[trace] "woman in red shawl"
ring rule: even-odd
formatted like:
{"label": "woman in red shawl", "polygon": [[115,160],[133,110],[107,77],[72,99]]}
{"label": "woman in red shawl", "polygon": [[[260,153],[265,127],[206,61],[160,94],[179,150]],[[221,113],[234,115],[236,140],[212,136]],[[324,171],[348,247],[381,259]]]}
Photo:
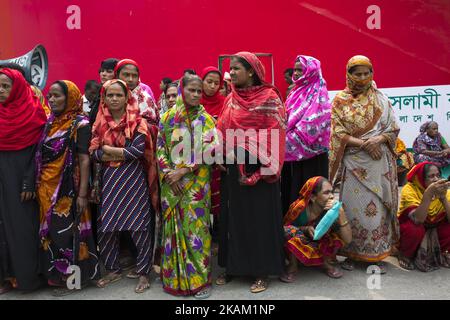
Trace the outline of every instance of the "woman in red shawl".
{"label": "woman in red shawl", "polygon": [[0,211],[0,295],[16,287],[22,290],[34,290],[41,284],[38,277],[39,221],[39,210],[35,201],[35,171],[34,158],[37,144],[45,125],[47,118],[39,100],[28,83],[19,71],[6,68],[0,70]]}
{"label": "woman in red shawl", "polygon": [[92,138],[89,150],[95,160],[102,163],[102,173],[100,215],[98,219],[98,239],[101,256],[108,274],[96,284],[101,288],[121,278],[121,268],[118,257],[119,253],[119,236],[121,232],[129,231],[138,251],[137,262],[135,274],[139,279],[135,292],[142,293],[150,287],[149,276],[152,265],[152,247],[154,243],[154,233],[151,227],[154,217],[150,208],[151,200],[154,207],[158,207],[156,164],[154,157],[153,141],[147,123],[140,115],[138,106],[127,86],[123,81],[115,79],[107,82],[103,85],[101,101],[98,114],[92,132]]}
{"label": "woman in red shawl", "polygon": [[437,163],[429,162],[422,162],[411,169],[407,175],[408,183],[402,188],[398,216],[400,224],[400,230],[399,263],[401,267],[411,270],[416,268],[424,272],[436,270],[441,266],[450,268],[450,189],[450,182],[441,178],[441,169]]}
{"label": "woman in red shawl", "polygon": [[240,52],[231,59],[230,70],[232,85],[232,92],[225,100],[223,109],[218,121],[218,127],[224,138],[225,153],[227,157],[227,171],[223,173],[221,187],[220,241],[219,246],[219,264],[226,269],[226,274],[221,275],[215,282],[220,285],[227,282],[231,276],[251,276],[256,279],[251,288],[251,292],[256,293],[267,289],[266,277],[270,275],[281,275],[284,269],[283,232],[279,179],[284,159],[285,133],[285,111],[280,94],[276,88],[264,81],[265,72],[262,63],[254,54],[247,52]]}
{"label": "woman in red shawl", "polygon": [[[216,121],[222,110],[225,97],[220,92],[220,88],[222,88],[224,82],[220,70],[215,67],[210,66],[203,69],[201,76],[203,83],[203,89],[201,103],[207,112],[208,112]],[[220,211],[220,180],[221,172],[219,168],[215,168],[212,172],[211,193],[211,212],[214,218],[214,222],[212,228],[213,241],[217,243],[218,223],[218,219]],[[213,249],[213,255],[217,255],[217,244]]]}

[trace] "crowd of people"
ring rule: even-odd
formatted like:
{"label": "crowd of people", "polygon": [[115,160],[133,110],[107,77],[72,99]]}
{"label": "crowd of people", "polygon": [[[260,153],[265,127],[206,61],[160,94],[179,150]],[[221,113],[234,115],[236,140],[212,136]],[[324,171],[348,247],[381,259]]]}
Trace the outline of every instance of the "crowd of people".
{"label": "crowd of people", "polygon": [[[320,60],[300,54],[285,74],[289,86],[286,100],[276,87],[265,80],[265,67],[255,54],[241,51],[231,57],[229,74],[209,65],[199,74],[188,68],[179,80],[164,78],[160,86],[161,94],[157,100],[150,87],[141,82],[139,63],[130,59],[107,59],[101,62],[98,81],[87,81],[83,94],[70,80],[59,80],[50,85],[46,99],[39,89],[29,84],[18,66],[11,64],[0,66],[0,294],[16,289],[28,291],[45,286],[52,286],[54,295],[61,296],[74,292],[67,283],[75,265],[81,269],[81,288],[93,284],[102,288],[125,277],[136,279],[135,293],[142,293],[150,288],[150,273],[159,273],[164,292],[203,299],[210,296],[212,284],[224,285],[236,277],[252,278],[251,293],[266,291],[271,275],[286,283],[295,282],[299,265],[320,267],[330,278],[341,278],[344,270],[353,271],[358,264],[376,264],[382,274],[388,271],[383,259],[397,254],[401,268],[428,271],[450,266],[450,184],[441,172],[450,164],[450,147],[439,133],[437,122],[424,122],[410,154],[398,136],[400,130],[390,100],[375,86],[373,65],[366,56],[351,57],[346,66],[347,86],[330,102]],[[315,230],[337,203],[342,204],[330,226],[319,239]],[[211,275],[212,258],[216,255],[224,271],[214,280]],[[407,181],[399,196],[398,172],[407,172]],[[131,256],[131,267],[123,262],[126,255]],[[339,263],[337,255],[347,257]],[[214,161],[206,161],[209,154]]]}

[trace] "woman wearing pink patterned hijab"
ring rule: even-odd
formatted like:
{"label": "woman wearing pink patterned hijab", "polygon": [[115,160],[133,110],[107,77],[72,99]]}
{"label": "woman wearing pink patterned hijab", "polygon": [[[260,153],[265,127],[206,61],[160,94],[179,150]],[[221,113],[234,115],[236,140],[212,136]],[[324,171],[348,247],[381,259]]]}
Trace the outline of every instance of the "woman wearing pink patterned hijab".
{"label": "woman wearing pink patterned hijab", "polygon": [[294,86],[286,100],[286,110],[288,117],[288,121],[286,133],[286,145],[285,162],[282,177],[283,212],[287,212],[290,203],[298,197],[298,191],[307,180],[314,176],[328,176],[328,150],[330,135],[330,120],[331,110],[326,83],[322,75],[320,61],[310,56],[299,55],[296,59],[293,76]]}

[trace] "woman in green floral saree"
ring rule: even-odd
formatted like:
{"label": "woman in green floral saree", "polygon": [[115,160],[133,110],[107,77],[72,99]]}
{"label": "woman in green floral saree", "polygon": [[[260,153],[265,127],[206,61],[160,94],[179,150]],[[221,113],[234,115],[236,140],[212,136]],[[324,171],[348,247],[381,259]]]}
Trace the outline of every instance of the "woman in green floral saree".
{"label": "woman in green floral saree", "polygon": [[193,295],[197,298],[206,298],[210,295],[211,279],[210,259],[211,255],[211,236],[209,231],[210,217],[210,167],[207,163],[205,155],[213,155],[215,146],[218,145],[218,138],[213,119],[200,104],[200,99],[202,95],[202,80],[196,76],[189,75],[182,79],[179,89],[179,94],[176,105],[164,114],[160,122],[157,144],[157,152],[161,190],[161,202],[163,218],[161,276],[164,290],[170,294],[186,296]]}

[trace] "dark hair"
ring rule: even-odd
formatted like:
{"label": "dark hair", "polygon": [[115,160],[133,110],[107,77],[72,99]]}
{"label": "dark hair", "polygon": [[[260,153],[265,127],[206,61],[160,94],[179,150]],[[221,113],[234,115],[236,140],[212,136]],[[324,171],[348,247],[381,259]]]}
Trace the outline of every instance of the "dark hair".
{"label": "dark hair", "polygon": [[139,76],[140,74],[139,68],[135,65],[130,63],[122,65],[119,69],[118,67],[117,73],[117,77],[119,76],[121,71],[125,66],[130,65],[134,66],[136,69],[138,73]]}
{"label": "dark hair", "polygon": [[[243,58],[239,56],[234,56],[230,59],[234,59],[241,63],[247,71],[252,70],[253,70],[252,66]],[[261,79],[260,79],[256,73],[255,69],[254,71],[255,71],[252,77],[255,86],[256,85],[261,85],[262,83]]]}
{"label": "dark hair", "polygon": [[66,97],[68,96],[68,87],[64,81],[60,80],[56,81],[52,84],[57,84],[62,88],[63,92]]}
{"label": "dark hair", "polygon": [[431,168],[432,167],[436,167],[438,170],[441,176],[442,176],[442,172],[440,167],[438,165],[434,164],[428,164],[424,165],[424,179],[426,179],[428,175],[429,171]]}
{"label": "dark hair", "polygon": [[86,91],[90,89],[94,89],[99,90],[101,86],[97,81],[93,80],[88,80],[85,84],[84,90]]}
{"label": "dark hair", "polygon": [[177,88],[178,88],[178,83],[176,82],[170,82],[172,83],[167,84],[164,89],[164,94],[167,94],[168,89],[172,87]]}
{"label": "dark hair", "polygon": [[101,62],[100,70],[99,68],[99,73],[103,70],[114,70],[114,69],[119,61],[119,59],[113,58],[109,58],[104,60]]}
{"label": "dark hair", "polygon": [[203,83],[201,78],[197,75],[193,75],[190,74],[183,76],[182,80],[182,84],[183,88],[187,86],[187,84],[194,81],[198,81],[201,85]]}
{"label": "dark hair", "polygon": [[192,75],[196,75],[196,74],[195,70],[191,69],[185,69],[183,73],[184,74],[188,73],[188,74]]}
{"label": "dark hair", "polygon": [[284,73],[282,74],[284,74],[288,73],[290,77],[292,77],[294,69],[292,68],[289,68],[285,69]]}
{"label": "dark hair", "polygon": [[173,82],[172,79],[168,78],[169,77],[164,77],[162,80],[162,82],[166,85],[167,85]]}

